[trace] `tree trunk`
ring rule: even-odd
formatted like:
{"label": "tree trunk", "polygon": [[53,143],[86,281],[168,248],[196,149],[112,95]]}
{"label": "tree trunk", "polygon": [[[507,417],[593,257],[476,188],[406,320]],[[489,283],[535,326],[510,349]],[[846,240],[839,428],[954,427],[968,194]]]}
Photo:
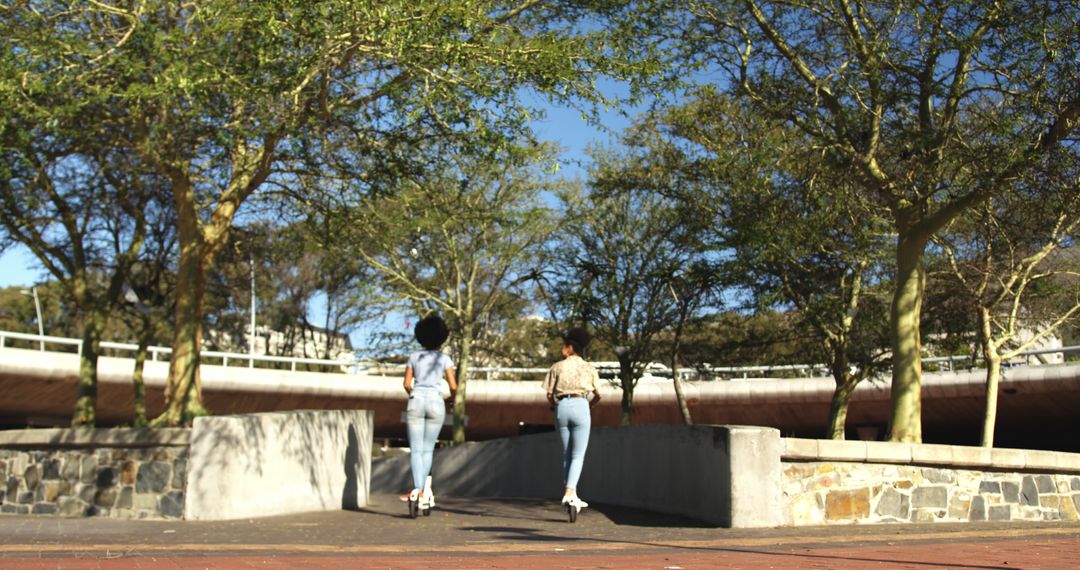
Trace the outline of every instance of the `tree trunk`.
{"label": "tree trunk", "polygon": [[461,444],[466,441],[465,422],[467,417],[466,412],[466,393],[471,355],[471,345],[473,341],[473,332],[471,324],[462,328],[459,359],[457,370],[457,389],[453,406],[453,427],[452,440],[454,444]]}
{"label": "tree trunk", "polygon": [[195,209],[193,196],[187,196],[179,185],[190,187],[185,181],[173,178],[174,190],[178,214],[178,234],[180,246],[180,256],[177,277],[174,333],[168,378],[165,391],[166,410],[151,423],[156,426],[190,426],[195,416],[205,414],[201,399],[201,389],[198,372],[205,284],[204,239],[198,224],[198,215]]}
{"label": "tree trunk", "polygon": [[83,321],[78,385],[76,387],[76,398],[71,425],[75,427],[94,427],[96,420],[97,368],[100,348],[102,324],[102,315],[95,309],[86,304],[86,313]]}
{"label": "tree trunk", "polygon": [[979,314],[980,338],[982,345],[983,356],[986,362],[986,396],[984,416],[981,438],[981,447],[993,447],[996,421],[999,385],[1001,373],[1001,355],[993,344],[989,309],[980,307]]}
{"label": "tree trunk", "polygon": [[671,358],[671,366],[674,390],[676,395],[677,404],[684,424],[689,425],[693,424],[691,413],[688,407],[679,375],[679,356],[681,336],[684,319],[680,319],[675,329],[674,334]]}
{"label": "tree trunk", "polygon": [[144,368],[153,329],[150,320],[145,317],[141,324],[142,328],[139,333],[138,343],[133,374],[133,427],[145,427],[149,424],[146,414],[145,397]]}
{"label": "tree trunk", "polygon": [[632,421],[633,411],[634,373],[630,360],[625,356],[619,355],[620,369],[619,376],[622,389],[621,408],[621,413],[620,420],[618,425],[623,426],[631,425]]}
{"label": "tree trunk", "polygon": [[830,404],[827,438],[837,440],[845,440],[846,422],[850,399],[857,384],[857,380],[849,370],[849,362],[847,356],[847,334],[838,334],[825,343],[826,347],[832,354],[830,368],[835,384],[835,388]]}
{"label": "tree trunk", "polygon": [[921,360],[920,317],[922,297],[925,283],[924,252],[926,241],[913,238],[902,231],[897,246],[897,264],[896,285],[890,311],[892,332],[893,370],[891,392],[890,441],[919,443],[922,439],[921,422]]}
{"label": "tree trunk", "polygon": [[851,374],[845,374],[843,378],[838,378],[834,375],[836,386],[830,404],[827,439],[845,440],[846,422],[850,400],[857,384]]}

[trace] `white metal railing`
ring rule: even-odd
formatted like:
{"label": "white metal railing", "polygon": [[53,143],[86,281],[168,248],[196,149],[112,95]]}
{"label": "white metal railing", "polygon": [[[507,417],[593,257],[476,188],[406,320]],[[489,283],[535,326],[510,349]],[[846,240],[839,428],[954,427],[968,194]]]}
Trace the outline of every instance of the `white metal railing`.
{"label": "white metal railing", "polygon": [[[400,375],[404,370],[404,365],[363,362],[353,353],[352,360],[340,359],[336,360],[285,356],[261,355],[215,351],[200,351],[201,358],[221,358],[223,367],[240,362],[252,368],[256,362],[288,364],[291,371],[296,371],[297,365],[313,365],[335,367],[352,374],[358,374],[363,371],[377,375]],[[704,373],[709,375],[748,378],[753,374],[776,372],[787,372],[809,377],[815,374],[828,375],[828,368],[821,364],[805,365],[749,366],[696,368],[690,367],[680,369],[680,377],[690,377]],[[9,339],[36,342],[43,352],[48,345],[75,346],[75,352],[81,356],[82,344],[79,339],[5,331],[0,331],[0,350],[6,347]],[[478,367],[469,370],[489,380],[498,376],[536,374],[546,374],[548,368]],[[1080,346],[1068,346],[1057,348],[1036,349],[1022,352],[1017,356],[1025,358],[1024,365],[1029,365],[1030,358],[1050,354],[1061,354],[1064,358],[1070,354],[1080,354]],[[970,354],[923,358],[923,364],[944,364],[950,372],[958,363],[973,362]],[[123,352],[135,353],[138,349],[137,344],[101,341],[100,348]],[[147,349],[152,361],[166,360],[172,349],[167,347],[151,346]],[[671,375],[667,366],[653,364],[646,368],[647,372]],[[610,366],[599,366],[602,373],[611,374],[619,369]],[[982,361],[981,355],[974,360]]]}
{"label": "white metal railing", "polygon": [[[296,371],[298,365],[315,365],[335,367],[352,372],[357,362],[352,354],[354,360],[336,360],[268,355],[256,355],[245,353],[235,353],[216,351],[200,351],[200,358],[221,358],[223,366],[228,366],[232,363],[243,363],[253,368],[256,362],[289,364],[290,371]],[[82,341],[78,339],[12,332],[0,330],[0,349],[6,348],[9,339],[30,341],[39,343],[40,350],[44,351],[46,345],[74,346],[77,355],[82,356]],[[139,349],[137,344],[102,341],[99,346],[103,349],[133,353]],[[150,346],[147,348],[151,361],[167,360],[172,351],[170,347]]]}

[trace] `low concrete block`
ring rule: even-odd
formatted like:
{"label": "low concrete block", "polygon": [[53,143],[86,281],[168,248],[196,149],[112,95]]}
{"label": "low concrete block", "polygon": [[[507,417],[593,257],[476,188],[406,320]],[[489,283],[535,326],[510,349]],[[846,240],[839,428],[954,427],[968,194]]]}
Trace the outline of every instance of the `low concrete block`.
{"label": "low concrete block", "polygon": [[969,446],[953,446],[953,465],[960,467],[966,467],[985,468],[992,464],[990,448]]}
{"label": "low concrete block", "polygon": [[784,448],[782,455],[784,459],[793,460],[803,459],[812,460],[818,460],[819,456],[818,447],[818,440],[812,439],[790,438],[783,438],[782,443]]}
{"label": "low concrete block", "polygon": [[862,462],[867,460],[867,445],[869,442],[854,440],[818,440],[818,452],[819,456],[816,460],[823,461],[841,461]]}
{"label": "low concrete block", "polygon": [[[782,525],[780,446],[779,432],[771,427],[645,425],[614,428],[593,428],[578,493],[587,501],[677,514],[732,528],[770,527]],[[556,433],[546,433],[469,444],[436,450],[432,473],[435,495],[498,497],[535,497],[555,500],[562,495],[562,448]],[[380,460],[375,465],[371,484],[377,492],[398,493],[412,487],[408,455]]]}
{"label": "low concrete block", "polygon": [[992,465],[995,469],[1010,470],[1016,470],[1025,469],[1026,465],[1026,455],[1024,450],[1017,449],[997,448],[991,449]]}
{"label": "low concrete block", "polygon": [[374,414],[367,410],[336,410],[332,411],[300,411],[197,418],[192,431],[185,492],[170,493],[167,516],[179,516],[174,503],[183,504],[183,517],[192,520],[221,520],[323,510],[356,509],[367,504],[370,486],[370,464]]}
{"label": "low concrete block", "polygon": [[894,442],[867,442],[867,461],[875,462],[888,463],[910,464],[912,461],[912,445],[908,443]]}
{"label": "low concrete block", "polygon": [[954,451],[955,446],[938,444],[923,444],[911,446],[912,461],[917,464],[934,465],[950,465],[953,463]]}

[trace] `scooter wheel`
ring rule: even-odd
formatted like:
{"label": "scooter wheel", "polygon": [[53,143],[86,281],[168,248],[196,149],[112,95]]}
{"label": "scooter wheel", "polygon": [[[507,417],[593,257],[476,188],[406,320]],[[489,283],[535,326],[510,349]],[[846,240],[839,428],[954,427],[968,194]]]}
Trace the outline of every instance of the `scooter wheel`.
{"label": "scooter wheel", "polygon": [[408,500],[409,518],[417,518],[419,511],[418,500]]}
{"label": "scooter wheel", "polygon": [[570,523],[575,523],[577,519],[579,509],[575,506],[567,504],[566,508],[567,508],[568,519]]}
{"label": "scooter wheel", "polygon": [[422,514],[425,516],[430,516],[431,514],[431,508],[426,508],[422,510]]}

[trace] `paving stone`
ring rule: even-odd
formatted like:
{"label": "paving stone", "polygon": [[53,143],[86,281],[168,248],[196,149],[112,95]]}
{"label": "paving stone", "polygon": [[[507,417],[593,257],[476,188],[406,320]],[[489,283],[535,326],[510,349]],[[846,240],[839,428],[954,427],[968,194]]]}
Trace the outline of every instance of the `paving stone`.
{"label": "paving stone", "polygon": [[97,506],[111,508],[116,504],[119,493],[118,489],[115,487],[106,487],[98,490],[95,494],[93,503]]}
{"label": "paving stone", "polygon": [[173,472],[172,483],[171,485],[173,489],[184,489],[186,485],[187,469],[187,460],[182,458],[176,460],[173,464]]}
{"label": "paving stone", "polygon": [[70,481],[79,479],[79,469],[82,457],[77,454],[66,454],[61,470],[61,479]]}
{"label": "paving stone", "polygon": [[1080,512],[1076,509],[1075,497],[1065,496],[1060,499],[1060,511],[1062,519],[1073,521],[1080,520]]}
{"label": "paving stone", "polygon": [[124,485],[135,485],[137,466],[136,462],[129,460],[122,462],[121,471],[121,483]]}
{"label": "paving stone", "polygon": [[69,517],[78,516],[85,516],[88,505],[83,501],[74,497],[62,497],[58,503],[60,515]]}
{"label": "paving stone", "polygon": [[57,514],[59,510],[58,506],[54,503],[38,503],[34,504],[31,510],[31,514],[39,514],[52,515]]}
{"label": "paving stone", "polygon": [[180,491],[171,491],[161,496],[158,507],[160,514],[169,518],[182,518],[184,509],[184,493]]}
{"label": "paving stone", "polygon": [[1006,521],[1011,520],[1011,507],[1008,505],[998,505],[989,507],[989,513],[988,520],[993,521]]}
{"label": "paving stone", "polygon": [[83,483],[93,483],[96,481],[98,461],[96,456],[89,454],[82,457],[80,461],[80,470],[81,476],[80,481]]}
{"label": "paving stone", "polygon": [[94,485],[83,484],[78,492],[78,498],[87,503],[93,503],[94,499],[97,489]]}
{"label": "paving stone", "polygon": [[144,493],[136,493],[134,499],[134,508],[148,510],[156,512],[158,504],[158,496],[154,494]]}
{"label": "paving stone", "polygon": [[133,505],[134,490],[132,486],[124,486],[121,490],[115,506],[119,509],[131,509]]}
{"label": "paving stone", "polygon": [[969,520],[969,515],[972,499],[972,494],[966,491],[961,490],[954,493],[949,502],[948,516],[949,520],[964,521]]}
{"label": "paving stone", "polygon": [[20,491],[21,483],[21,479],[13,476],[8,478],[6,486],[6,493],[8,497],[16,497]]}
{"label": "paving stone", "polygon": [[911,522],[922,523],[937,522],[943,515],[942,511],[931,509],[916,509],[912,511]]}
{"label": "paving stone", "polygon": [[943,509],[947,508],[948,500],[948,488],[940,486],[930,486],[915,488],[912,493],[912,504],[913,508],[920,508]]}
{"label": "paving stone", "polygon": [[44,481],[44,483],[38,487],[43,491],[43,500],[46,502],[55,502],[60,494],[60,481],[54,480]]}
{"label": "paving stone", "polygon": [[42,478],[46,480],[57,480],[61,478],[62,466],[62,460],[58,458],[48,458],[42,464]]}
{"label": "paving stone", "polygon": [[1070,480],[1070,489],[1073,491],[1080,491],[1080,477],[1072,477]]}
{"label": "paving stone", "polygon": [[1001,482],[1002,494],[1006,502],[1016,504],[1020,502],[1020,485],[1014,482]]}
{"label": "paving stone", "polygon": [[156,461],[142,464],[139,468],[136,479],[136,491],[140,493],[150,492],[159,493],[164,491],[167,487],[170,480],[170,474],[171,466],[167,463]]}
{"label": "paving stone", "polygon": [[880,516],[901,519],[906,519],[910,516],[911,500],[909,496],[890,487],[886,487],[883,491],[879,500],[875,513]]}
{"label": "paving stone", "polygon": [[968,515],[969,520],[986,520],[986,499],[980,496],[971,497],[971,510]]}
{"label": "paving stone", "polygon": [[120,471],[117,467],[107,466],[99,469],[96,479],[96,485],[101,488],[117,485],[120,481]]}
{"label": "paving stone", "polygon": [[997,481],[987,481],[985,480],[980,482],[979,489],[979,493],[986,494],[1001,494],[1001,483]]}
{"label": "paving stone", "polygon": [[1021,485],[1020,504],[1027,506],[1039,506],[1039,496],[1034,476],[1027,475],[1029,476],[1024,476]]}
{"label": "paving stone", "polygon": [[1040,475],[1035,477],[1036,487],[1039,493],[1055,493],[1057,490],[1052,477],[1048,475]]}
{"label": "paving stone", "polygon": [[36,489],[41,480],[41,467],[37,464],[32,464],[26,468],[23,474],[23,479],[28,490],[32,491]]}
{"label": "paving stone", "polygon": [[952,471],[940,469],[923,469],[922,473],[924,478],[931,483],[940,484],[950,484],[956,482],[956,474]]}

